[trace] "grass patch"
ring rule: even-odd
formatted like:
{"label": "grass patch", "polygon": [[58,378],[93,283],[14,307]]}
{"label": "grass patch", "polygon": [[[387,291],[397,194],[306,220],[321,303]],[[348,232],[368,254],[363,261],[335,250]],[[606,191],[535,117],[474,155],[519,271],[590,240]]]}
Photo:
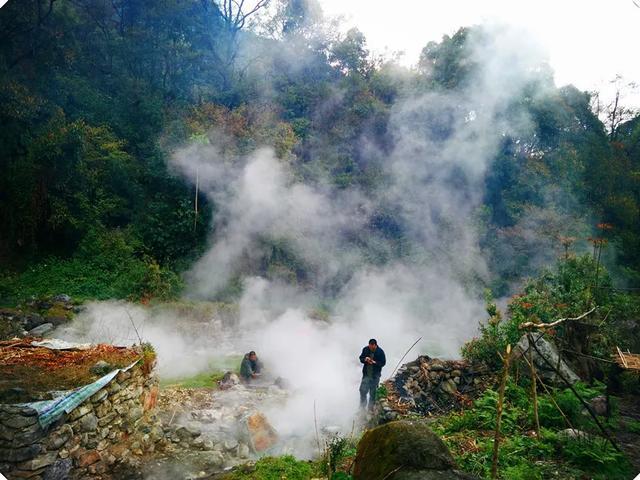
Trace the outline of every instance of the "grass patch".
{"label": "grass patch", "polygon": [[172,387],[183,388],[217,388],[217,382],[222,379],[223,375],[229,370],[238,374],[242,355],[227,355],[229,356],[218,357],[211,359],[206,370],[190,376],[174,378],[164,378],[159,381],[162,388]]}
{"label": "grass patch", "polygon": [[307,480],[321,476],[320,465],[316,462],[302,461],[297,459],[290,455],[286,455],[278,457],[265,457],[261,459],[252,467],[242,467],[224,476],[223,480]]}

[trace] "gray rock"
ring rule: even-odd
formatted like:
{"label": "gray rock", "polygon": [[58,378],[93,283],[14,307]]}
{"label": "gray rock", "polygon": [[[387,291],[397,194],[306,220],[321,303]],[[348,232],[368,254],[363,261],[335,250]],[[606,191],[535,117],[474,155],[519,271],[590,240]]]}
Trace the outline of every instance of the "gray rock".
{"label": "gray rock", "polygon": [[452,380],[451,379],[447,379],[447,380],[442,381],[439,388],[443,391],[451,395],[453,395],[456,391],[457,393],[457,387],[456,383]]}
{"label": "gray rock", "polygon": [[[557,386],[567,386],[561,378],[549,365],[557,366],[560,373],[569,383],[574,384],[580,379],[576,373],[572,371],[565,361],[561,359],[559,352],[553,343],[539,334],[532,334],[536,348],[531,348],[531,352],[536,369],[538,374],[545,383]],[[529,351],[529,343],[527,335],[523,335],[516,346],[516,359],[526,353],[528,359]],[[547,361],[543,360],[542,355]]]}
{"label": "gray rock", "polygon": [[3,418],[1,421],[5,426],[18,429],[22,429],[29,426],[33,425],[37,423],[37,417],[29,416],[29,417],[21,415],[14,415],[7,418]]}
{"label": "gray rock", "polygon": [[43,480],[67,480],[70,474],[72,466],[72,460],[69,458],[62,459],[58,459],[46,469],[43,473]]}
{"label": "gray rock", "polygon": [[45,319],[41,315],[33,313],[35,314],[26,314],[23,321],[24,323],[24,329],[28,331],[33,329],[45,323]]}
{"label": "gray rock", "polygon": [[196,437],[200,436],[202,432],[200,428],[194,423],[190,423],[185,427],[192,437]]}
{"label": "gray rock", "polygon": [[31,336],[38,337],[42,336],[51,331],[54,327],[53,323],[44,323],[28,331],[28,334]]}
{"label": "gray rock", "polygon": [[248,445],[241,443],[239,443],[237,450],[237,456],[242,459],[246,459],[248,458],[250,454],[250,450]]}
{"label": "gray rock", "polygon": [[30,470],[28,471],[38,470],[52,464],[56,460],[57,456],[57,452],[48,452],[40,455],[34,458],[21,463],[17,465],[19,469],[24,470]]}
{"label": "gray rock", "polygon": [[68,295],[64,294],[61,294],[54,296],[52,300],[55,302],[68,303],[72,302],[71,301],[71,297]]}
{"label": "gray rock", "polygon": [[603,416],[607,414],[607,399],[605,395],[600,395],[590,400],[589,404],[594,413],[597,415]]}
{"label": "gray rock", "polygon": [[98,420],[96,416],[92,413],[88,413],[88,414],[80,418],[78,422],[80,429],[80,431],[85,432],[92,432],[96,430],[98,426]]}
{"label": "gray rock", "polygon": [[208,440],[204,440],[203,445],[203,449],[206,450],[213,450],[214,448],[214,443],[210,440],[206,439]]}
{"label": "gray rock", "polygon": [[140,407],[134,407],[129,411],[128,415],[128,419],[133,422],[134,422],[142,417],[144,413],[143,409]]}
{"label": "gray rock", "polygon": [[13,463],[24,461],[31,459],[38,455],[42,450],[42,446],[39,444],[31,445],[19,448],[0,448],[0,461],[5,461]]}
{"label": "gray rock", "polygon": [[237,448],[238,444],[237,440],[233,439],[229,440],[224,441],[223,446],[225,450],[229,451],[233,450]]}
{"label": "gray rock", "polygon": [[575,429],[568,428],[558,432],[558,438],[565,440],[568,439],[574,439],[587,440],[591,438],[589,434],[583,431]]}
{"label": "gray rock", "polygon": [[219,467],[223,465],[225,459],[222,453],[217,451],[212,451],[207,457],[207,463],[210,465],[214,467]]}
{"label": "gray rock", "polygon": [[70,425],[66,424],[57,430],[48,436],[46,445],[48,450],[57,450],[63,446],[71,437],[73,434],[73,430]]}
{"label": "gray rock", "polygon": [[178,441],[188,441],[192,438],[192,434],[189,431],[186,426],[179,426],[175,431],[174,442],[176,437],[177,437]]}
{"label": "gray rock", "polygon": [[108,395],[108,394],[107,390],[103,388],[94,394],[90,399],[93,403],[98,403],[105,399]]}

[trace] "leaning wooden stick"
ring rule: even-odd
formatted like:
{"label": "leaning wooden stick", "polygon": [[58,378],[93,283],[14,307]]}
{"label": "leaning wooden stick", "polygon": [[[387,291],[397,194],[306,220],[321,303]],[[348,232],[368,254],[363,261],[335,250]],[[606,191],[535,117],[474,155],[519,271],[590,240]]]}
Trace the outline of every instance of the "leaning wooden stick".
{"label": "leaning wooden stick", "polygon": [[588,311],[577,317],[562,318],[550,323],[545,323],[525,322],[519,325],[519,329],[523,329],[532,328],[545,330],[544,329],[552,328],[566,321],[578,321],[586,317],[595,311],[597,307],[593,307],[592,309]]}
{"label": "leaning wooden stick", "polygon": [[399,361],[389,377],[391,379],[398,368],[401,364],[401,363],[408,354],[413,348],[422,338],[423,337],[419,337],[409,348],[402,357]]}
{"label": "leaning wooden stick", "polygon": [[497,478],[497,470],[499,446],[500,438],[501,420],[503,409],[504,394],[505,392],[506,384],[509,372],[509,368],[511,353],[511,345],[507,345],[505,357],[503,357],[504,365],[502,378],[499,390],[499,395],[496,416],[496,425],[494,438],[492,463],[491,478],[493,479]]}

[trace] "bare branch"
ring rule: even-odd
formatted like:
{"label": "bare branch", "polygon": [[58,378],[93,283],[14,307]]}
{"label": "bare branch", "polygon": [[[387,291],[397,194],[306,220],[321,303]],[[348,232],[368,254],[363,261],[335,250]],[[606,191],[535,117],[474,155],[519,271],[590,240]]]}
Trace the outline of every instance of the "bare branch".
{"label": "bare branch", "polygon": [[531,328],[536,329],[543,330],[554,327],[566,321],[578,321],[586,317],[595,311],[598,307],[594,307],[588,311],[577,317],[562,318],[550,323],[544,323],[526,322],[519,325],[519,329],[526,329]]}

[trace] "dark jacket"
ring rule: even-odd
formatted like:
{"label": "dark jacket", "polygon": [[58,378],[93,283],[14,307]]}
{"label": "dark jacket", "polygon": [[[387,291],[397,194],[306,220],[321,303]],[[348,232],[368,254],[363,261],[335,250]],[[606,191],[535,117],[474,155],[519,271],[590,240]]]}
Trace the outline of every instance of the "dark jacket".
{"label": "dark jacket", "polygon": [[372,357],[376,364],[372,365],[373,369],[374,376],[380,376],[382,367],[386,364],[386,357],[384,351],[378,346],[374,352],[370,352],[369,345],[363,348],[360,358],[359,356],[360,362],[364,364],[362,371],[364,377],[366,374],[366,369],[367,365],[365,362],[365,357]]}
{"label": "dark jacket", "polygon": [[260,364],[258,360],[254,361],[250,361],[249,354],[245,354],[241,364],[240,371],[240,376],[245,379],[250,379],[254,373],[260,373]]}

